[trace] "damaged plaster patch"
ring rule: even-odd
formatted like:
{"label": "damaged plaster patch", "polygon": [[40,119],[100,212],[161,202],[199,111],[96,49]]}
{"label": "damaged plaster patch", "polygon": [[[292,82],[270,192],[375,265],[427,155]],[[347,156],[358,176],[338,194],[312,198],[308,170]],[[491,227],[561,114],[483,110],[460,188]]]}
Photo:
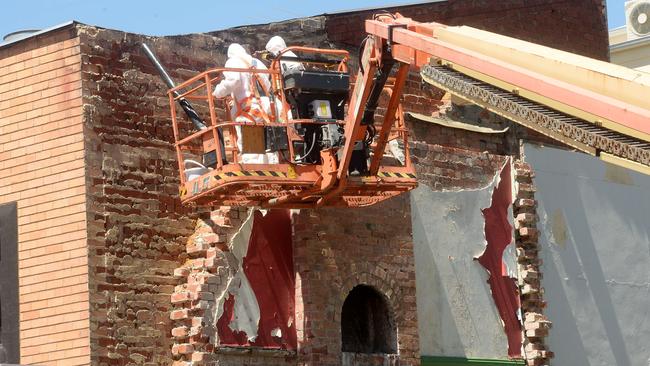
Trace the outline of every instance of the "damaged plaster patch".
{"label": "damaged plaster patch", "polygon": [[295,349],[297,344],[295,328],[293,324],[295,286],[291,235],[292,231],[290,211],[279,210],[252,210],[243,222],[229,244],[229,251],[224,252],[227,258],[231,279],[227,281],[226,290],[218,299],[217,316],[218,344],[232,346],[252,346],[264,348]]}
{"label": "damaged plaster patch", "polygon": [[508,358],[508,342],[499,313],[496,308],[487,282],[488,276],[485,269],[473,258],[484,252],[487,245],[485,237],[485,220],[480,210],[491,205],[493,189],[497,186],[499,173],[495,175],[490,184],[480,189],[453,191],[434,191],[426,185],[421,185],[411,192],[412,223],[416,270],[418,325],[420,332],[420,350],[422,354],[443,354],[452,356],[475,357],[502,359]]}
{"label": "damaged plaster patch", "polygon": [[234,276],[230,280],[224,292],[218,298],[216,319],[220,319],[224,314],[226,300],[232,298],[234,302],[232,318],[228,326],[233,332],[244,332],[248,341],[253,342],[257,337],[258,326],[260,317],[260,311],[257,299],[245,274],[243,268],[243,260],[247,254],[249,242],[253,226],[253,219],[255,210],[250,210],[247,217],[237,233],[233,237],[229,244],[228,261],[235,272]]}
{"label": "damaged plaster patch", "polygon": [[257,337],[258,326],[260,317],[260,309],[254,292],[246,276],[243,271],[239,271],[234,279],[232,289],[229,293],[235,297],[234,310],[234,317],[229,324],[230,329],[236,332],[239,331],[245,333],[249,342],[254,342]]}

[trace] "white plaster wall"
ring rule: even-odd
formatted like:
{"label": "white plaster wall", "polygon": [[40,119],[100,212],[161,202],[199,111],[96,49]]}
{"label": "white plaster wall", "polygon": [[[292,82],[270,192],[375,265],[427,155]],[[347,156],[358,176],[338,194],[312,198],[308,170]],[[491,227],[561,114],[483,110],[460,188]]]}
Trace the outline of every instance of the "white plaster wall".
{"label": "white plaster wall", "polygon": [[533,145],[525,145],[525,159],[535,169],[538,206],[543,282],[547,304],[546,313],[553,323],[548,342],[555,355],[553,365],[588,366],[649,366],[650,360],[650,177],[608,164],[587,155],[550,148],[540,148]]}
{"label": "white plaster wall", "polygon": [[490,206],[494,183],[482,190],[453,192],[435,192],[423,184],[411,193],[412,220],[416,274],[418,324],[421,354],[431,356],[450,356],[507,359],[508,342],[490,291],[487,272],[474,258],[480,256],[485,249],[484,222],[481,210]]}

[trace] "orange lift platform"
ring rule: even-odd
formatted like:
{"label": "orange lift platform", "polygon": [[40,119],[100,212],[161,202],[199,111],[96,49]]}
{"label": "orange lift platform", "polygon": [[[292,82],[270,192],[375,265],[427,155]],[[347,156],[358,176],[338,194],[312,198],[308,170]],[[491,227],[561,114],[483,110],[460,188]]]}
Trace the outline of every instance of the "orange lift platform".
{"label": "orange lift platform", "polygon": [[[375,123],[373,112],[368,118],[352,149],[344,151],[351,138],[345,134],[348,122],[344,117],[361,119],[359,104],[367,106],[370,87],[363,94],[353,93],[356,103],[350,104],[348,61],[348,51],[289,46],[283,53],[290,51],[302,56],[290,62],[299,62],[302,69],[282,73],[281,62],[286,59],[282,54],[272,62],[268,70],[215,68],[204,72],[168,90],[181,185],[180,194],[182,202],[203,205],[218,205],[303,208],[327,206],[348,207],[368,206],[415,188],[417,183],[408,150],[408,140],[399,99],[408,67],[400,69],[392,87],[384,84],[375,93],[375,104],[382,93],[388,101],[381,123]],[[211,94],[213,89],[226,72],[248,73],[253,81],[260,77],[270,77],[271,90],[264,90],[256,82],[257,98],[266,98],[272,112],[262,118],[254,118],[249,115],[232,118],[231,113],[233,103],[230,98],[218,99]],[[177,114],[177,104],[193,103],[195,113],[209,122],[199,132],[191,132],[191,125]],[[403,164],[392,158],[390,167],[382,163],[384,148],[392,140],[397,140],[404,155]],[[277,162],[247,163],[245,157],[251,154],[260,157],[274,156]]]}

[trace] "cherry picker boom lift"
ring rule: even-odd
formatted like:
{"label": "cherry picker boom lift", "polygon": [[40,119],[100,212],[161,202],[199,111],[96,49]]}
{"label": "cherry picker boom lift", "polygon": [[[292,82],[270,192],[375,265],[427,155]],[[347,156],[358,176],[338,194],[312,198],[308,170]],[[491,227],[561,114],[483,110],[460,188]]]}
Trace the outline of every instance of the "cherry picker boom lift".
{"label": "cherry picker boom lift", "polygon": [[[206,71],[177,86],[170,85],[169,97],[180,176],[181,202],[203,205],[219,205],[303,208],[328,206],[355,207],[371,205],[415,188],[417,182],[408,147],[408,133],[402,118],[400,99],[409,70],[419,70],[424,81],[581,151],[609,162],[650,174],[650,75],[511,38],[467,27],[449,27],[436,23],[423,23],[395,14],[380,14],[365,22],[366,37],[360,50],[359,67],[352,90],[348,68],[349,54],[345,51],[290,46],[274,59],[269,70],[219,68]],[[225,71],[268,74],[272,81],[272,89],[260,94],[268,98],[272,112],[263,122],[232,120],[228,100],[216,100],[210,93]],[[207,116],[206,128],[189,134],[190,126],[177,116],[176,105],[184,101],[199,102],[198,112]],[[277,164],[240,164],[240,154],[275,152],[280,160]],[[384,152],[390,140],[397,140],[405,153],[403,164],[386,164]],[[281,65],[287,50],[299,54],[303,69],[283,70]],[[376,123],[375,115],[382,92],[388,96],[383,117]],[[188,161],[197,166],[188,168]]]}

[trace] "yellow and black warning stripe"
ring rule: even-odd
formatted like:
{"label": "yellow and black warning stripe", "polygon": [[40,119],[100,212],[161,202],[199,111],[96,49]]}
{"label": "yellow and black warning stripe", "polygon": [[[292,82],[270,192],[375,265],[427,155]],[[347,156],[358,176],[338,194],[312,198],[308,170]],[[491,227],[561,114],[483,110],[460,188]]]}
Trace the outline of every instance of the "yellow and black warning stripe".
{"label": "yellow and black warning stripe", "polygon": [[224,179],[228,177],[274,177],[287,178],[287,174],[283,172],[276,171],[260,170],[254,171],[236,171],[228,172],[217,174],[213,176],[215,180],[219,180]]}
{"label": "yellow and black warning stripe", "polygon": [[380,172],[376,175],[379,177],[388,178],[410,178],[415,179],[417,175],[410,173],[405,173],[385,172]]}

